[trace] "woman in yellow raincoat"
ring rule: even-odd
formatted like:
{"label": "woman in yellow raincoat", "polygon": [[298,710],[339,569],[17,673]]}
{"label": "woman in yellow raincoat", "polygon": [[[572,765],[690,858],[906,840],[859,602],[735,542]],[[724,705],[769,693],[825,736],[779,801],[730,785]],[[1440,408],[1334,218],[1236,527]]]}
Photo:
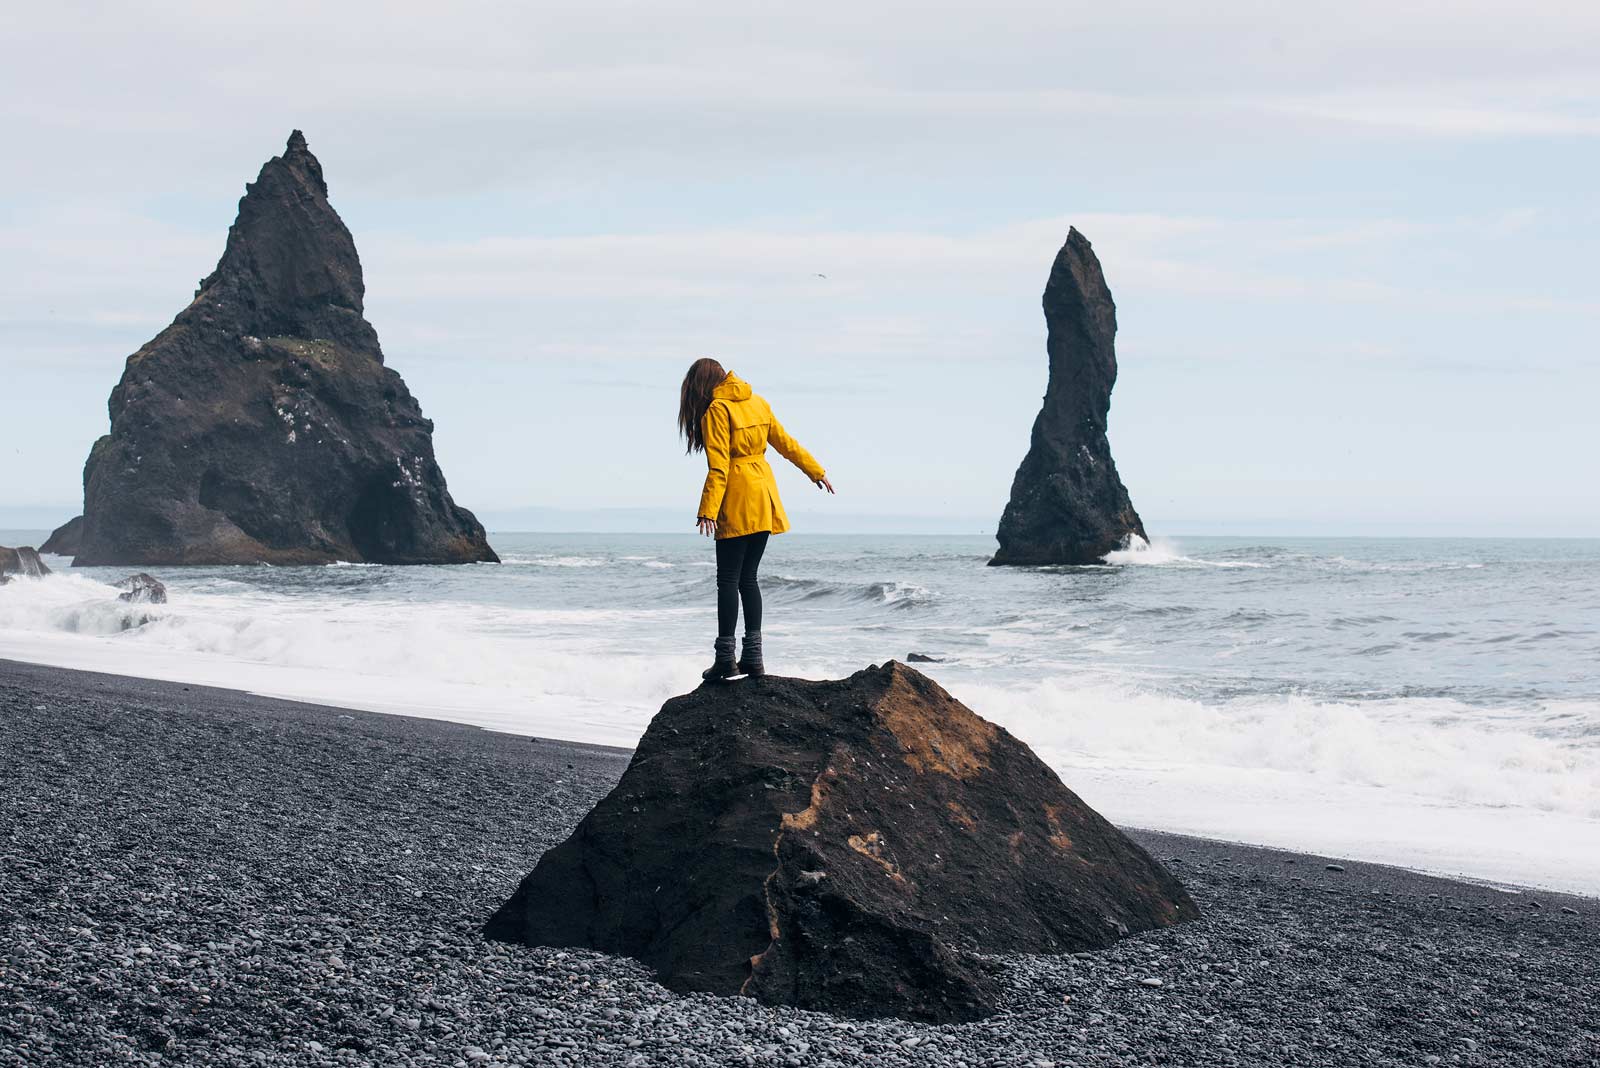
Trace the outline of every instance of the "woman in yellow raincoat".
{"label": "woman in yellow raincoat", "polygon": [[[820,488],[834,492],[822,466],[777,421],[768,402],[713,359],[703,358],[691,365],[681,385],[678,423],[690,452],[704,451],[709,466],[697,511],[697,526],[701,533],[716,538],[718,636],[715,642],[715,663],[702,676],[707,679],[764,674],[761,633],[762,607],[757,571],[769,536],[787,531],[788,524],[772,469],[764,457],[769,443]],[[741,599],[745,617],[744,645],[739,659],[735,660],[735,631]]]}

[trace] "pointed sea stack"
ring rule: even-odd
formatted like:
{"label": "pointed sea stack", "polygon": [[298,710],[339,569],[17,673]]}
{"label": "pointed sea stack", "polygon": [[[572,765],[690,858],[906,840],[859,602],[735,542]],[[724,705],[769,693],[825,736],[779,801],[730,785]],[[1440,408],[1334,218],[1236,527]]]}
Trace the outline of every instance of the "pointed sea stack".
{"label": "pointed sea stack", "polygon": [[39,547],[39,552],[72,557],[78,554],[80,544],[83,520],[81,515],[70,520],[54,531],[43,545]]}
{"label": "pointed sea stack", "polygon": [[241,201],[222,259],[173,323],[130,357],[110,400],[111,433],[95,442],[84,469],[85,506],[80,529],[63,528],[51,541],[76,549],[75,565],[312,564],[341,560],[404,564],[497,561],[478,520],[452,500],[433,452],[432,428],[397,372],[385,367],[376,332],[363,316],[364,281],[353,238],[329,202],[321,167],[299,130],[292,132],[284,154],[268,161]]}
{"label": "pointed sea stack", "polygon": [[1108,411],[1117,371],[1114,343],[1116,328],[1115,305],[1089,241],[1073,227],[1054,262],[1042,300],[1048,329],[1049,378],[1043,406],[1033,426],[1030,448],[1018,470],[997,534],[999,548],[990,565],[1075,565],[1099,563],[1104,555],[1123,546],[1131,534],[1147,540],[1143,525],[1116,470],[1107,438]]}
{"label": "pointed sea stack", "polygon": [[671,989],[733,995],[858,1017],[893,1016],[939,1022],[976,1019],[992,1012],[1004,985],[997,969],[978,954],[1059,953],[1105,948],[1123,936],[1196,918],[1198,910],[1174,876],[1076,796],[1025,744],[968,709],[917,670],[892,662],[831,682],[757,676],[732,685],[712,683],[667,702],[648,727],[623,777],[565,842],[548,851],[484,928],[489,938],[533,945],[586,947],[635,957]]}

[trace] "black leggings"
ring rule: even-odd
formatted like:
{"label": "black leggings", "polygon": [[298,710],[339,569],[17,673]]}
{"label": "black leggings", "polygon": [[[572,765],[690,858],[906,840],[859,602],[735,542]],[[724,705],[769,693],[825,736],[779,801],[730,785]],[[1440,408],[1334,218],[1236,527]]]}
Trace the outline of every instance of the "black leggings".
{"label": "black leggings", "polygon": [[763,531],[742,536],[716,540],[718,635],[730,638],[734,636],[741,598],[743,602],[746,633],[760,632],[762,622],[762,603],[758,580],[758,570],[770,533]]}

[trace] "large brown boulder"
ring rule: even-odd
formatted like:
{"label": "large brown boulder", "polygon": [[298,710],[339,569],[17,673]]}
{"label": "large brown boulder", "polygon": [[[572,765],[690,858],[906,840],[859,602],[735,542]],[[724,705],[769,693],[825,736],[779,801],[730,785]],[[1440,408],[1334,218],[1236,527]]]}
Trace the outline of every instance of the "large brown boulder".
{"label": "large brown boulder", "polygon": [[1032,429],[1030,448],[1015,475],[1011,493],[997,532],[999,547],[991,565],[1076,565],[1096,563],[1134,536],[1147,541],[1146,532],[1116,469],[1107,436],[1110,397],[1118,374],[1115,352],[1116,310],[1099,261],[1086,237],[1070,228],[1068,238],[1055,260],[1042,298],[1048,333],[1049,379],[1043,403]]}
{"label": "large brown boulder", "polygon": [[[406,564],[495,561],[480,522],[452,499],[434,454],[432,427],[398,373],[386,366],[376,332],[364,316],[364,278],[352,236],[330,203],[321,165],[296,130],[282,155],[269,159],[245,193],[220,261],[173,323],[131,356],[109,402],[110,432],[93,445],[84,469],[84,515],[75,546],[75,565],[310,564],[343,560]],[[64,528],[57,545],[75,545]]]}
{"label": "large brown boulder", "polygon": [[750,995],[763,1001],[863,1017],[891,1015],[931,1021],[970,1020],[992,1012],[1001,982],[994,965],[973,954],[1065,952],[1103,948],[1121,937],[1197,917],[1196,907],[1172,875],[1063,785],[1055,773],[1011,734],[975,714],[918,671],[893,661],[841,680],[817,682],[771,677],[707,686],[669,701],[651,723],[620,782],[565,842],[548,851],[484,928],[490,938],[536,945],[589,947],[640,959],[674,990]]}

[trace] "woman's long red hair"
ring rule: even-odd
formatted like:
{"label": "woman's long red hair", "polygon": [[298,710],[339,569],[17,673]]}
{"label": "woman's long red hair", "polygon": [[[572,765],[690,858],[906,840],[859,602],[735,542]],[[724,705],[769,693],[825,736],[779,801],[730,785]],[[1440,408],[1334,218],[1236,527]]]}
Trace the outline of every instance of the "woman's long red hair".
{"label": "woman's long red hair", "polygon": [[701,426],[702,420],[711,402],[714,389],[722,383],[727,373],[719,362],[710,358],[701,358],[693,363],[685,375],[680,390],[680,404],[678,414],[678,426],[687,443],[686,451],[690,453],[703,451],[705,446]]}

